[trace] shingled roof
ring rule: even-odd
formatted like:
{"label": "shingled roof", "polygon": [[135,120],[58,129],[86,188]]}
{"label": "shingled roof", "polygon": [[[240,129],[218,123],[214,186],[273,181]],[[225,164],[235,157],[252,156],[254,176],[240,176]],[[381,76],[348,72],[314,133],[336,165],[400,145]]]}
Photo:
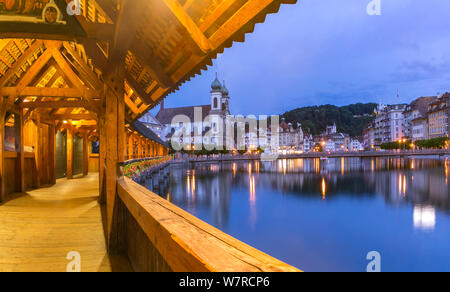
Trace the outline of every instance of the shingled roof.
{"label": "shingled roof", "polygon": [[168,147],[167,143],[163,141],[150,129],[145,126],[145,125],[138,121],[135,121],[135,122],[131,124],[131,128],[133,129],[148,139],[155,142],[167,147]]}
{"label": "shingled roof", "polygon": [[411,109],[414,110],[418,110],[421,116],[424,117],[427,115],[429,105],[436,101],[437,99],[437,97],[433,96],[429,97],[421,97],[415,100],[411,103]]}
{"label": "shingled roof", "polygon": [[211,105],[203,105],[201,106],[182,107],[174,108],[165,108],[159,111],[156,117],[163,125],[167,125],[172,123],[173,118],[178,115],[184,115],[188,117],[193,123],[194,121],[194,116],[195,108],[201,108],[202,110],[202,121],[208,116],[211,110]]}

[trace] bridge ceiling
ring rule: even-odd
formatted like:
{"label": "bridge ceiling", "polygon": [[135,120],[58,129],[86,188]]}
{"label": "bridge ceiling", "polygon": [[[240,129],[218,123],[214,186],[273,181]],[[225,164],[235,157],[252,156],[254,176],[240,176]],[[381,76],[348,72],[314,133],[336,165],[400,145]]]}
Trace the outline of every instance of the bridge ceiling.
{"label": "bridge ceiling", "polygon": [[[293,4],[298,0],[95,0],[81,0],[80,14],[73,16],[65,15],[65,6],[71,0],[54,0],[62,14],[59,22],[51,24],[46,23],[32,24],[33,30],[29,30],[30,23],[20,23],[20,15],[11,16],[10,12],[0,6],[0,23],[10,16],[7,26],[1,25],[0,37],[5,39],[0,41],[0,87],[12,87],[25,86],[76,89],[86,95],[77,99],[88,103],[91,108],[88,113],[76,109],[71,114],[95,114],[97,100],[94,93],[102,89],[104,76],[118,67],[122,68],[127,109],[127,117],[129,121],[136,119],[155,106],[169,94],[179,89],[180,85],[207,68],[215,57],[235,41],[244,42],[246,33],[252,32],[256,23],[264,22],[267,14],[277,12],[282,3]],[[73,101],[77,98],[67,97],[44,97],[25,97],[22,102]],[[59,115],[64,109],[54,109],[47,112],[53,115]],[[36,76],[26,76],[31,67],[33,72]],[[42,3],[48,0],[36,0],[31,2]],[[58,40],[58,42],[43,41],[44,39]],[[39,68],[39,73],[34,72],[33,66]],[[73,73],[78,77],[78,81],[69,73]],[[62,68],[64,62],[67,67]],[[15,24],[13,30],[11,24]]]}

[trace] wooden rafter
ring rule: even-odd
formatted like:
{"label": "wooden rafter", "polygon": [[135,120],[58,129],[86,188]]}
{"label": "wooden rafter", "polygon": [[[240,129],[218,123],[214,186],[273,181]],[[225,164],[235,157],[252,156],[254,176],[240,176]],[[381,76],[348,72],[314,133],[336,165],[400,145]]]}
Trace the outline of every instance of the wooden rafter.
{"label": "wooden rafter", "polygon": [[20,107],[29,109],[44,108],[72,108],[70,109],[79,108],[86,108],[90,106],[87,102],[82,100],[78,101],[73,101],[62,100],[58,101],[50,101],[30,102],[22,103]]}
{"label": "wooden rafter", "polygon": [[98,77],[95,74],[88,66],[85,61],[81,59],[78,53],[74,51],[74,50],[68,43],[64,43],[63,45],[68,54],[73,58],[73,62],[69,63],[76,68],[78,73],[85,80],[87,80],[92,88],[98,89],[102,88],[102,84]]}
{"label": "wooden rafter", "polygon": [[98,117],[91,115],[93,114],[67,114],[69,115],[61,114],[55,114],[51,116],[56,120],[96,120],[97,118]]}
{"label": "wooden rafter", "polygon": [[102,91],[91,90],[86,88],[84,89],[60,88],[38,87],[26,87],[22,89],[15,87],[4,87],[0,89],[0,95],[3,96],[28,97],[28,96],[41,97],[48,97],[71,98],[86,98],[91,99],[98,98],[102,95]]}
{"label": "wooden rafter", "polygon": [[7,73],[0,80],[0,87],[4,86],[9,80],[17,71],[27,60],[31,56],[36,52],[38,48],[42,47],[44,41],[38,40],[37,39],[25,53],[20,56]]}
{"label": "wooden rafter", "polygon": [[162,4],[163,2],[172,15],[178,22],[181,28],[182,33],[186,38],[194,52],[201,55],[205,55],[213,49],[211,45],[208,40],[203,33],[198,27],[187,13],[181,4],[176,0],[161,0]]}

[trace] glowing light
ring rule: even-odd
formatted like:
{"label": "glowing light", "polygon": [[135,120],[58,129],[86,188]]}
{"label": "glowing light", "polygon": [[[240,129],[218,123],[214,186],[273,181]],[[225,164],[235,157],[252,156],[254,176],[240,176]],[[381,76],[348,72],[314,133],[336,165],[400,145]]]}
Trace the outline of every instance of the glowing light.
{"label": "glowing light", "polygon": [[326,182],[324,177],[322,180],[322,199],[325,200],[326,198]]}
{"label": "glowing light", "polygon": [[192,192],[193,196],[195,196],[196,186],[196,182],[195,171],[194,169],[192,176],[192,184],[191,182],[192,188]]}
{"label": "glowing light", "polygon": [[343,156],[341,159],[341,174],[344,175],[345,171],[345,159]]}
{"label": "glowing light", "polygon": [[235,177],[237,172],[237,164],[235,163],[233,163],[232,167],[233,173],[233,177]]}
{"label": "glowing light", "polygon": [[403,195],[405,198],[406,194],[406,176],[404,176],[403,179]]}
{"label": "glowing light", "polygon": [[250,195],[250,201],[253,205],[256,201],[256,188],[255,177],[253,176],[249,179]]}
{"label": "glowing light", "polygon": [[190,194],[191,187],[190,182],[190,177],[188,172],[187,181],[187,193]]}
{"label": "glowing light", "polygon": [[450,162],[448,158],[446,158],[445,163],[445,172],[446,184],[448,184],[448,179],[449,173],[448,169],[449,171],[449,166]]}
{"label": "glowing light", "polygon": [[415,206],[414,209],[414,216],[413,218],[414,224],[415,229],[432,230],[435,228],[436,222],[436,212],[434,207],[430,206]]}

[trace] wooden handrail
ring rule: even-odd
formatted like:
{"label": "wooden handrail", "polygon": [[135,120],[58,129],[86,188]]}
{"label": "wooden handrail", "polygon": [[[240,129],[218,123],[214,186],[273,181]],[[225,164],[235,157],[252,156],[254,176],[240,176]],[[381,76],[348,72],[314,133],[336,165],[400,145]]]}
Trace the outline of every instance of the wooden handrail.
{"label": "wooden handrail", "polygon": [[118,180],[119,197],[128,211],[134,218],[139,226],[173,271],[180,272],[300,272],[296,268],[280,261],[226,234],[177,207],[168,201],[151,192],[144,187],[127,178],[122,178]]}

